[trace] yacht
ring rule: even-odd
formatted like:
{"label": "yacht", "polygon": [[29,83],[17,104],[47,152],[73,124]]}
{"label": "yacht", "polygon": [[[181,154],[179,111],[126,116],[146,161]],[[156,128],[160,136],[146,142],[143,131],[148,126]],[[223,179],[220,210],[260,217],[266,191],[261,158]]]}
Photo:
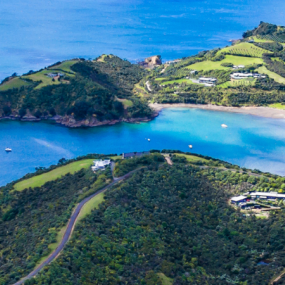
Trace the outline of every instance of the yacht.
{"label": "yacht", "polygon": [[12,152],[12,149],[10,148],[5,148],[5,151],[8,152]]}
{"label": "yacht", "polygon": [[221,127],[225,128],[229,127],[225,124],[222,124]]}
{"label": "yacht", "polygon": [[194,147],[191,145],[189,145],[189,148],[192,149]]}
{"label": "yacht", "polygon": [[150,141],[149,137],[148,140],[149,141]]}

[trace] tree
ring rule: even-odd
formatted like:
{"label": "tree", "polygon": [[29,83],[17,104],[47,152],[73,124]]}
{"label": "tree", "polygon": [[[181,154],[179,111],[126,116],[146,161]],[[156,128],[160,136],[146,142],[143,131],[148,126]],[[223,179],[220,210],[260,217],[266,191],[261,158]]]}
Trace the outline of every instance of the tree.
{"label": "tree", "polygon": [[3,111],[5,116],[9,116],[11,113],[12,112],[10,107],[6,105],[6,106],[3,107]]}
{"label": "tree", "polygon": [[20,117],[24,117],[26,114],[26,109],[25,108],[21,108],[19,111],[19,113]]}

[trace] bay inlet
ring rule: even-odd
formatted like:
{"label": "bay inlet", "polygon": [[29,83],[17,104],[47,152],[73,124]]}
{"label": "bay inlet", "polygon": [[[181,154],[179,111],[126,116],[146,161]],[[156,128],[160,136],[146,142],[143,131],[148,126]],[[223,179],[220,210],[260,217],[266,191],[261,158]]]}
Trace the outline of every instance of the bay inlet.
{"label": "bay inlet", "polygon": [[[249,168],[262,170],[281,175],[285,175],[285,120],[279,119],[264,118],[250,115],[197,109],[177,108],[168,108],[161,111],[159,116],[152,121],[138,124],[121,123],[116,125],[91,128],[70,129],[57,125],[40,122],[38,123],[11,121],[0,121],[0,186],[4,185],[30,172],[34,172],[36,167],[47,167],[52,164],[56,164],[63,157],[68,159],[91,153],[117,153],[155,149],[174,149],[207,155]],[[14,149],[10,154],[5,152],[6,147]],[[229,128],[222,128],[220,124],[226,124]],[[187,145],[193,145],[191,151]]]}

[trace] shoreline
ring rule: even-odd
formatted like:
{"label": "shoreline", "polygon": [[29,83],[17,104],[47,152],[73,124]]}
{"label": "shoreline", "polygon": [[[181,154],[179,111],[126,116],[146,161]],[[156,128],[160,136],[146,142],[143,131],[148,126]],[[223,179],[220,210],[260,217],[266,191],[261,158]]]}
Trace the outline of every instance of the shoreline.
{"label": "shoreline", "polygon": [[153,104],[149,104],[149,105],[154,111],[159,113],[162,109],[167,108],[188,108],[208,110],[214,111],[225,112],[230,112],[243,114],[247,114],[261,117],[277,119],[285,119],[285,110],[278,109],[267,107],[253,107],[255,106],[247,107],[232,107],[220,106],[208,104],[189,104],[181,103],[167,104],[151,103]]}
{"label": "shoreline", "polygon": [[123,118],[115,120],[111,120],[99,121],[93,118],[77,121],[71,116],[61,116],[57,115],[53,117],[45,117],[37,118],[33,116],[26,116],[22,118],[13,116],[10,116],[0,117],[0,121],[11,120],[11,121],[30,122],[44,122],[56,124],[64,127],[71,128],[88,128],[101,126],[114,125],[123,122],[130,123],[134,123],[147,122],[153,120],[158,114],[158,112],[155,112],[151,117],[133,118]]}

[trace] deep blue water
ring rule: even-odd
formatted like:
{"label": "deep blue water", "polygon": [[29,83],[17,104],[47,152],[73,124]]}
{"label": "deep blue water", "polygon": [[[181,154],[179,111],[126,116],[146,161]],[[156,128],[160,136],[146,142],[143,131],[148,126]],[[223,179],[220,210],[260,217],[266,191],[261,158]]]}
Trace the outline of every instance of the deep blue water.
{"label": "deep blue water", "polygon": [[[70,129],[55,125],[43,123],[24,123],[13,121],[0,121],[0,186],[21,177],[29,172],[33,172],[36,166],[47,166],[57,163],[61,157],[70,158],[90,153],[117,153],[155,149],[177,149],[189,152],[188,144],[194,145],[192,151],[224,160],[243,166],[254,169],[254,168],[278,174],[285,175],[285,120],[278,120],[240,114],[192,109],[179,108],[179,109],[164,109],[156,119],[148,123],[134,124],[121,123],[113,126],[99,127],[87,129]],[[5,146],[13,149],[13,153],[4,153]],[[223,123],[228,125],[227,129],[220,128]],[[146,138],[152,139],[149,143]]]}
{"label": "deep blue water", "polygon": [[47,0],[44,1],[34,0],[26,1],[20,0],[1,1],[0,10],[0,80],[14,72],[21,74],[30,70],[36,70],[55,62],[61,60],[77,57],[93,58],[103,53],[111,53],[133,61],[155,54],[161,54],[164,60],[172,59],[193,54],[203,50],[226,45],[229,39],[241,37],[242,32],[258,25],[261,20],[284,25],[285,1],[281,0],[211,0],[158,0],[154,1],[146,0]]}

